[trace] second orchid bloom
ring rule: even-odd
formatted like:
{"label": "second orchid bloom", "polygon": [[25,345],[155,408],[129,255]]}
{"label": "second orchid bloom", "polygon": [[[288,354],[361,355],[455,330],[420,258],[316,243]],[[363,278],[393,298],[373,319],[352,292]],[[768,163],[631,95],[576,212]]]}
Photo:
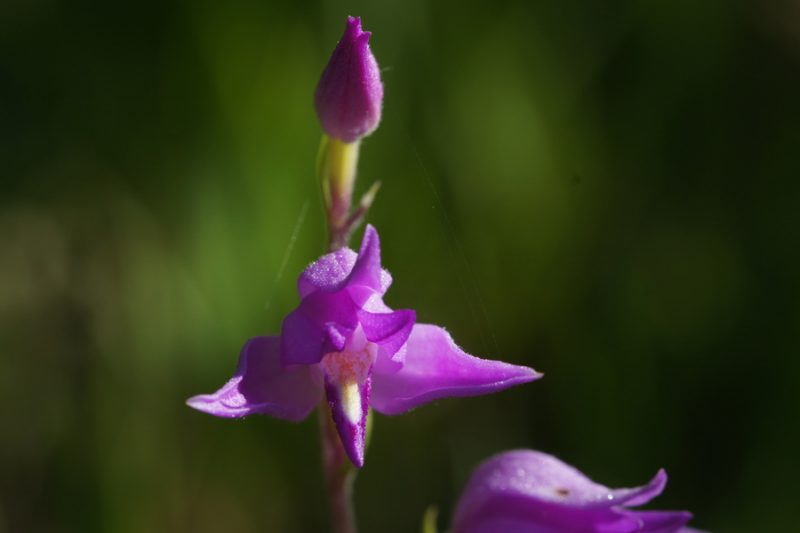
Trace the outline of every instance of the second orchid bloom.
{"label": "second orchid bloom", "polygon": [[630,508],[648,503],[663,491],[667,482],[666,471],[660,470],[648,484],[632,488],[612,489],[594,482],[579,470],[551,455],[532,450],[513,450],[493,456],[480,465],[472,475],[456,507],[452,527],[453,533],[704,533],[686,526],[693,514],[685,511],[634,510]]}
{"label": "second orchid bloom", "polygon": [[284,319],[280,337],[268,336],[251,338],[243,347],[236,374],[216,393],[192,397],[187,403],[196,409],[220,417],[240,417],[252,414],[263,414],[294,421],[302,420],[319,404],[324,393],[330,406],[340,439],[351,462],[359,468],[364,464],[367,413],[371,407],[382,414],[397,415],[441,397],[472,396],[491,393],[534,380],[542,376],[531,368],[474,357],[461,350],[442,327],[416,323],[413,310],[392,311],[382,300],[391,283],[391,275],[381,268],[379,236],[372,226],[367,226],[359,253],[347,248],[325,255],[307,267],[298,280],[300,305]]}

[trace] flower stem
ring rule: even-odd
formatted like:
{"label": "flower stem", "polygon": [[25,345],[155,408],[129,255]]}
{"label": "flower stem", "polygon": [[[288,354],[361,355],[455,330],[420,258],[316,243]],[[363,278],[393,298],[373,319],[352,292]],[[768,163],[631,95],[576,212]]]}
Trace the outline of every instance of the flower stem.
{"label": "flower stem", "polygon": [[356,474],[356,470],[347,458],[334,425],[329,406],[323,401],[318,410],[322,445],[322,458],[332,523],[332,529],[334,533],[356,533],[357,529],[354,510],[352,502],[353,486]]}
{"label": "flower stem", "polygon": [[317,171],[320,176],[325,205],[326,219],[329,231],[328,251],[335,251],[347,245],[353,232],[363,221],[380,187],[380,182],[375,182],[365,193],[357,205],[353,206],[353,195],[360,144],[360,140],[349,143],[323,135],[318,156]]}
{"label": "flower stem", "polygon": [[[377,190],[377,186],[372,186],[353,214],[352,201],[359,151],[359,141],[347,143],[323,135],[319,153],[317,170],[320,177],[323,191],[328,229],[328,250],[332,252],[347,246],[352,233],[363,220]],[[333,533],[356,533],[357,529],[352,499],[356,470],[346,455],[334,423],[329,405],[324,400],[318,409],[322,452],[322,459],[332,524]]]}
{"label": "flower stem", "polygon": [[346,143],[337,139],[323,136],[318,159],[318,170],[322,183],[329,233],[329,250],[334,251],[347,245],[351,233],[354,228],[349,222],[360,142]]}

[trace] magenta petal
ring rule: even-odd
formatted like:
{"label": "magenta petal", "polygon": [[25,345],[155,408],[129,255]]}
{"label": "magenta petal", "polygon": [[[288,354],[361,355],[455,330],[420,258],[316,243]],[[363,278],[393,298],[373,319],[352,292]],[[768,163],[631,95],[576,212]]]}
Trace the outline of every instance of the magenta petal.
{"label": "magenta petal", "polygon": [[677,533],[692,519],[692,513],[685,511],[622,511],[626,514],[636,519],[639,525],[639,529],[634,530],[645,533]]}
{"label": "magenta petal", "polygon": [[316,292],[332,293],[347,288],[356,305],[362,305],[376,294],[382,295],[387,291],[392,281],[391,275],[381,268],[379,236],[373,226],[367,225],[359,254],[348,248],[344,248],[323,256],[308,266],[300,275],[297,286],[300,297],[304,299]]}
{"label": "magenta petal", "polygon": [[242,349],[236,373],[223,387],[213,394],[195,396],[186,401],[188,405],[200,411],[220,417],[235,418],[253,414],[264,414],[287,420],[298,421],[303,420],[320,401],[322,392],[321,380],[318,368],[302,366],[290,368],[283,368],[280,362],[278,337],[263,336],[250,339]]}
{"label": "magenta petal", "polygon": [[691,517],[690,513],[682,511],[633,511],[623,505],[642,503],[659,493],[667,479],[662,470],[648,485],[632,489],[610,489],[591,480],[575,468],[550,455],[530,450],[520,450],[503,453],[491,458],[478,467],[471,477],[457,506],[453,523],[453,533],[486,533],[506,531],[503,527],[509,524],[520,524],[514,531],[547,532],[573,532],[592,531],[596,533],[670,533],[687,532],[683,527]]}
{"label": "magenta petal", "polygon": [[323,348],[324,353],[343,351],[354,330],[350,328],[340,326],[340,325],[332,322],[325,325],[324,330],[326,334],[326,342]]}
{"label": "magenta petal", "polygon": [[381,296],[391,282],[391,277],[380,267],[380,245],[377,233],[372,226],[367,226],[358,256],[350,250],[341,250],[324,256],[305,269],[298,282],[298,289],[302,298],[300,305],[284,319],[281,331],[281,356],[283,364],[316,364],[326,353],[341,351],[348,338],[359,325],[359,314],[363,312],[370,338],[379,337],[385,340],[382,352],[391,357],[402,345],[407,334],[395,331],[394,323],[386,324],[386,319],[370,319],[370,313],[392,313],[390,309],[382,303]]}
{"label": "magenta petal", "polygon": [[299,307],[284,318],[280,340],[280,346],[281,358],[284,364],[303,364],[307,365],[319,362],[323,355],[323,349],[326,339],[326,332],[316,324],[303,312],[302,307]]}
{"label": "magenta petal", "polygon": [[310,265],[301,273],[297,284],[300,297],[304,298],[317,291],[332,292],[340,289],[350,274],[356,261],[357,256],[355,252],[348,248],[343,248],[325,255]]}
{"label": "magenta petal", "polygon": [[384,283],[382,276],[380,249],[380,241],[377,232],[373,226],[368,224],[365,229],[357,259],[349,276],[347,282],[347,286],[365,286],[377,291],[385,292]]}
{"label": "magenta petal", "polygon": [[[325,379],[325,389],[334,422],[345,452],[354,466],[358,468],[363,467],[365,452],[366,426],[371,388],[371,379],[367,378],[362,384],[356,385],[358,409],[354,414],[351,406],[347,405],[351,400],[347,399],[345,391],[329,380]],[[357,413],[357,417],[352,416]]]}
{"label": "magenta petal", "polygon": [[645,504],[662,493],[667,483],[667,475],[665,469],[660,469],[652,479],[645,485],[639,487],[628,489],[617,489],[612,491],[614,501],[616,505],[624,504],[627,506],[636,506]]}
{"label": "magenta petal", "polygon": [[412,331],[416,318],[416,313],[412,310],[399,310],[394,312],[384,313],[372,313],[365,311],[358,311],[358,318],[367,340],[378,345],[378,364],[385,365],[391,361],[397,366],[390,371],[394,372],[399,369],[406,351],[401,349],[406,343]]}
{"label": "magenta petal", "polygon": [[340,291],[332,293],[317,292],[303,299],[298,308],[290,313],[283,321],[281,332],[281,356],[284,364],[313,364],[319,362],[325,353],[341,350],[346,338],[357,326],[357,309],[346,292]]}
{"label": "magenta petal", "polygon": [[537,379],[542,376],[531,368],[513,365],[498,361],[481,359],[463,352],[444,329],[433,325],[415,324],[407,343],[405,358],[402,368],[395,373],[385,373],[377,365],[373,381],[372,406],[379,412],[389,415],[399,414],[423,404],[442,397],[471,396],[487,394]]}

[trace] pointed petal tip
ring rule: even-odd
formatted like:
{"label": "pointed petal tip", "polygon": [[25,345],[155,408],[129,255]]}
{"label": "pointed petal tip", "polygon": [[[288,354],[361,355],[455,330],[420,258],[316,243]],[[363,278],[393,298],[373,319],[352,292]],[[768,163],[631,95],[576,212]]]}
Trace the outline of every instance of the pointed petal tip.
{"label": "pointed petal tip", "polygon": [[378,290],[382,287],[382,276],[380,242],[377,232],[373,226],[369,225],[365,228],[361,244],[355,263],[344,285],[352,286],[363,285]]}
{"label": "pointed petal tip", "polygon": [[367,45],[369,42],[372,33],[368,31],[362,31],[358,36],[356,39],[359,44],[363,45]]}
{"label": "pointed petal tip", "polygon": [[346,22],[345,32],[345,36],[353,40],[359,39],[364,33],[362,29],[362,24],[361,17],[348,16]]}
{"label": "pointed petal tip", "polygon": [[[666,471],[664,468],[660,468],[652,479],[647,485],[652,491],[650,494],[652,494],[651,498],[659,495],[665,490],[668,480],[668,476]],[[649,501],[649,497],[647,501]]]}
{"label": "pointed petal tip", "polygon": [[218,398],[213,395],[203,394],[205,395],[196,395],[187,399],[185,402],[186,405],[200,412],[223,418],[239,418],[248,414],[247,409],[235,409],[225,406],[221,406]]}
{"label": "pointed petal tip", "polygon": [[524,369],[524,373],[522,376],[527,382],[534,381],[543,378],[545,374],[525,365],[520,368]]}
{"label": "pointed petal tip", "polygon": [[355,468],[359,469],[363,468],[364,464],[364,454],[362,448],[357,454],[353,455],[348,455],[348,457]]}
{"label": "pointed petal tip", "polygon": [[349,460],[355,468],[360,469],[363,467],[365,458],[365,443],[363,431],[359,432],[357,430],[353,433],[352,428],[346,428],[341,420],[335,420],[339,437],[343,449]]}
{"label": "pointed petal tip", "polygon": [[203,395],[195,395],[185,400],[186,405],[195,409],[202,409],[202,405],[204,402],[202,401]]}
{"label": "pointed petal tip", "polygon": [[[325,387],[330,414],[344,452],[354,467],[359,468],[363,467],[366,444],[366,426],[370,403],[371,379],[367,374],[366,379],[358,379],[354,382],[346,379],[355,369],[347,365],[342,366],[340,360],[334,359],[330,360],[326,359],[323,363],[325,370]],[[357,378],[360,376],[350,375],[349,378]]]}
{"label": "pointed petal tip", "polygon": [[[380,244],[380,240],[376,228],[370,223],[366,224],[364,234],[362,240],[362,249],[366,247],[368,243],[371,244],[374,238],[375,244]],[[366,33],[369,34],[369,32]]]}
{"label": "pointed petal tip", "polygon": [[660,468],[655,475],[647,485],[655,494],[653,495],[655,496],[659,495],[666,487],[668,480],[668,476],[666,471],[664,468]]}
{"label": "pointed petal tip", "polygon": [[632,489],[625,489],[623,494],[619,501],[620,504],[631,507],[645,504],[662,493],[666,487],[668,477],[665,470],[662,467],[649,482],[642,486]]}
{"label": "pointed petal tip", "polygon": [[532,382],[542,378],[544,374],[530,367],[519,365],[507,364],[508,368],[507,372],[503,379],[497,380],[496,385],[504,385],[508,387],[521,384]]}
{"label": "pointed petal tip", "polygon": [[529,367],[519,366],[514,365],[514,370],[511,371],[506,378],[498,381],[495,384],[499,391],[514,386],[532,382],[541,378],[545,375]]}
{"label": "pointed petal tip", "polygon": [[351,426],[347,428],[347,423],[340,418],[334,416],[334,419],[341,444],[346,455],[355,468],[359,469],[363,468],[365,456],[365,438],[363,427],[359,428]]}

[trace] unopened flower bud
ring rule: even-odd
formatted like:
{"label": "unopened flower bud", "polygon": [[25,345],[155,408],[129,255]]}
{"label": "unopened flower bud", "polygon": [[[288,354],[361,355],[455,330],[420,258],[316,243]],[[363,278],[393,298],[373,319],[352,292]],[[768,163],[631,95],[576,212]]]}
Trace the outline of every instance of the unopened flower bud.
{"label": "unopened flower bud", "polygon": [[371,33],[362,31],[360,17],[348,17],[344,34],[334,50],[318,84],[315,95],[315,107],[323,129],[327,135],[347,143],[352,143],[372,133],[380,121],[383,93],[383,88],[377,63],[371,51],[368,43]]}

